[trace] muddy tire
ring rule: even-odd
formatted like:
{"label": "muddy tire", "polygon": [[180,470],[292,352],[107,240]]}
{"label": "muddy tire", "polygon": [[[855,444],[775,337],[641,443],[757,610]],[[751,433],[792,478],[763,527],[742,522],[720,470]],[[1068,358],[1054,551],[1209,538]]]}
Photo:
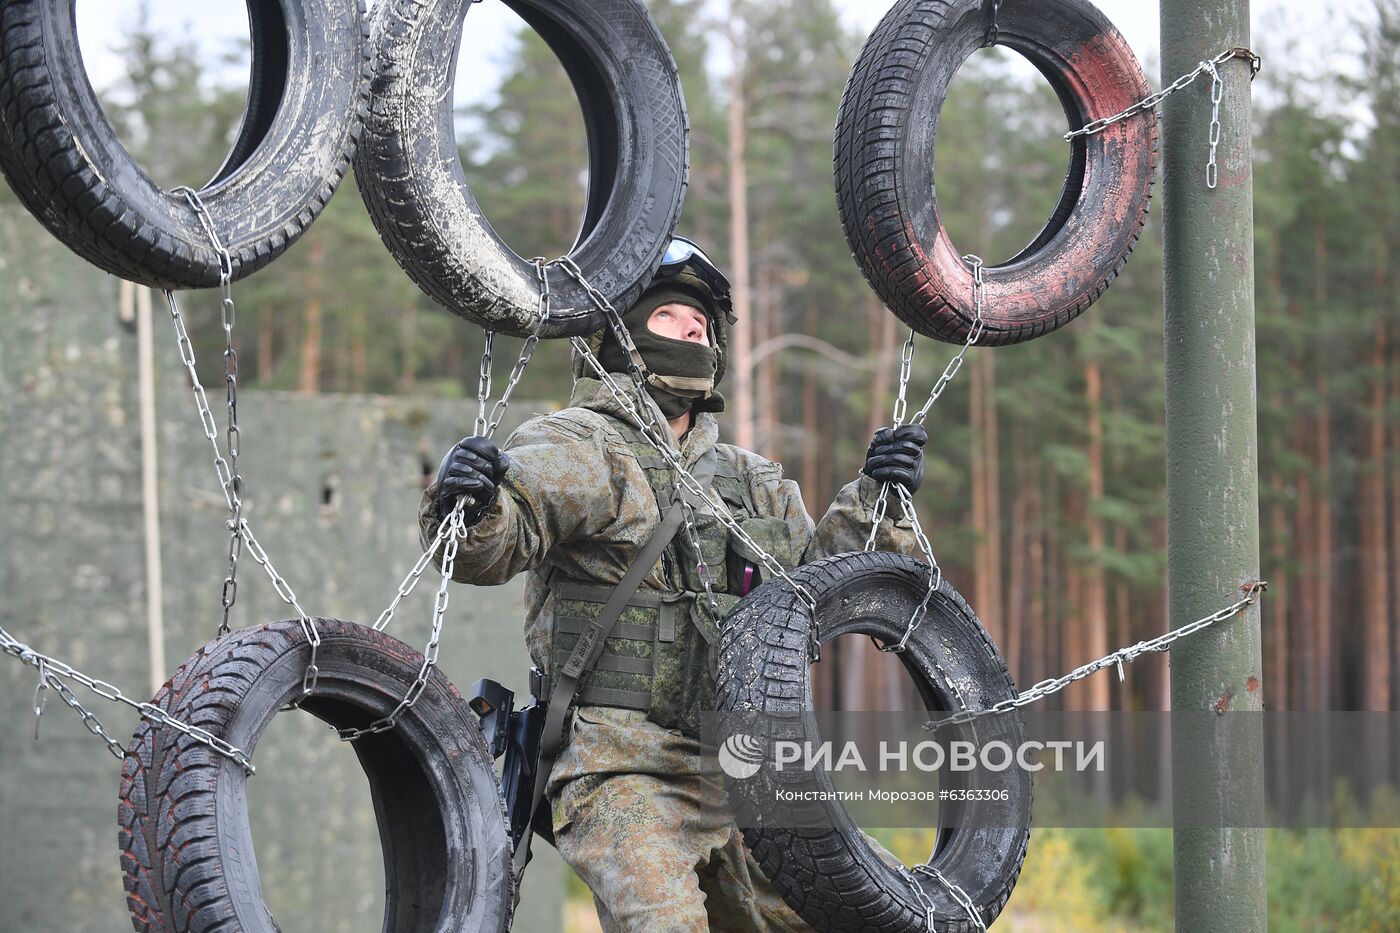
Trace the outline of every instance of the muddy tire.
{"label": "muddy tire", "polygon": [[[373,13],[374,78],[365,138],[356,161],[356,177],[368,210],[387,247],[407,274],[437,303],[489,330],[522,336],[534,331],[540,287],[534,265],[515,253],[497,234],[479,208],[462,170],[454,131],[451,87],[464,20],[473,0],[381,0]],[[679,217],[687,182],[689,127],[675,62],[641,0],[506,0],[509,6],[551,46],[574,84],[587,130],[590,162],[589,187],[581,230],[569,255],[587,280],[621,312],[635,300],[658,266]],[[542,337],[580,336],[601,329],[605,320],[580,285],[557,264],[547,267],[553,310]]]}
{"label": "muddy tire", "polygon": [[[184,196],[160,188],[131,157],[110,126],[87,79],[79,49],[72,0],[7,0],[0,8],[0,169],[23,203],[65,245],[111,274],[162,289],[209,287],[219,283],[220,261]],[[305,231],[332,196],[348,167],[361,129],[368,91],[367,23],[361,0],[248,0],[253,54],[248,106],[236,141],[223,166],[199,193],[232,260],[234,279],[244,277],[275,259]]]}
{"label": "muddy tire", "polygon": [[[777,790],[831,792],[835,787],[824,768],[776,770],[766,761],[752,777],[725,782],[747,845],[787,902],[806,920],[821,931],[924,931],[925,913],[905,880],[874,854],[838,800],[802,804],[776,803]],[[813,708],[807,638],[815,617],[786,580],[771,580],[740,602],[727,618],[717,654],[717,743],[723,745],[740,723],[749,728],[761,720],[787,740],[821,744],[811,717],[801,715]],[[898,657],[916,685],[927,709],[938,711],[985,708],[1016,694],[1006,664],[965,602],[944,579],[930,603],[928,614]],[[797,569],[790,576],[816,598],[821,643],[847,633],[872,635],[886,645],[897,643],[929,583],[928,567],[910,558],[886,552],[838,555]],[[1003,803],[962,803],[954,825],[940,825],[933,867],[966,892],[986,925],[1004,908],[1019,875],[1028,845],[1032,797],[1030,775],[1014,767],[995,779],[1009,798]],[[936,907],[936,929],[960,933],[974,928],[966,913],[936,881],[915,874]],[[978,740],[991,733],[1014,746],[1023,740],[1023,722],[1015,713],[959,728],[979,730]],[[941,824],[953,814],[940,808]]]}
{"label": "muddy tire", "polygon": [[[975,318],[973,276],[940,221],[935,182],[935,143],[939,114],[955,72],[971,54],[988,43],[991,5],[981,0],[902,0],[887,13],[867,41],[850,74],[839,111],[835,141],[835,181],[843,227],[852,253],[870,285],[901,320],[927,337],[963,343]],[[1157,156],[1157,115],[1149,111],[1069,144],[1068,173],[1058,202],[1045,227],[1025,249],[1005,263],[985,269],[984,345],[1022,342],[1063,326],[1090,306],[1119,274],[1137,241],[1147,214]],[[1122,111],[1151,92],[1141,66],[1121,34],[1089,0],[1002,0],[996,20],[997,44],[1013,49],[1031,61],[1054,86],[1072,129]]]}
{"label": "muddy tire", "polygon": [[[474,713],[440,671],[434,668],[422,695],[391,730],[353,743],[369,782],[386,864],[385,930],[400,933],[499,933],[508,930],[514,903],[510,843],[495,773]],[[239,930],[248,933],[274,933],[278,928],[262,898],[248,817],[245,773],[239,765],[172,729],[144,721],[134,735],[123,764],[119,809],[121,862],[134,929],[164,933]],[[262,732],[284,704],[298,696],[310,651],[298,621],[242,629],[213,641],[184,663],[155,697],[155,704],[175,717],[217,735],[251,755]],[[319,677],[315,692],[301,707],[336,728],[360,728],[389,713],[413,683],[422,664],[422,654],[386,635],[348,622],[320,619]]]}

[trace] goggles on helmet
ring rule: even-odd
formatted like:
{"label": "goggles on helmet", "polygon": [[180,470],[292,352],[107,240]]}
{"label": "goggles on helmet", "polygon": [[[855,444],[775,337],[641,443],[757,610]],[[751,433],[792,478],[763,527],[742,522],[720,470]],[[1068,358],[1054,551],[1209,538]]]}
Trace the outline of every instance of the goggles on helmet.
{"label": "goggles on helmet", "polygon": [[730,294],[730,283],[716,265],[697,244],[683,237],[673,236],[665,251],[656,274],[657,278],[670,277],[689,267],[709,288],[716,302],[725,312],[727,316],[732,316],[732,300]]}

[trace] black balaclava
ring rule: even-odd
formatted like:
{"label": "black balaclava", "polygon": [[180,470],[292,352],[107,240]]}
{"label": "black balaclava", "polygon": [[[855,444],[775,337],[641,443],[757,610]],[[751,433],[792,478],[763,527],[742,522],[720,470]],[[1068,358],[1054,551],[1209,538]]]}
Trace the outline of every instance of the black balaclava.
{"label": "black balaclava", "polygon": [[[716,310],[708,290],[695,276],[683,272],[650,287],[621,318],[646,367],[646,389],[668,420],[680,417],[688,411],[723,411],[725,399],[714,388],[724,371],[723,358],[715,325]],[[649,317],[658,308],[671,302],[694,307],[705,313],[708,321],[709,345],[662,336],[651,331],[647,325]],[[609,329],[605,331],[597,357],[607,372],[629,372],[628,354]]]}

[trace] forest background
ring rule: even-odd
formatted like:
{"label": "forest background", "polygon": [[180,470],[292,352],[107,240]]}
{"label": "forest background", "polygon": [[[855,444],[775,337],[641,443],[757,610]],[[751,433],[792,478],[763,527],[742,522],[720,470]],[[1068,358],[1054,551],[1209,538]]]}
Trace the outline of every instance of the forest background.
{"label": "forest background", "polygon": [[[1395,710],[1400,701],[1391,679],[1400,657],[1400,315],[1392,271],[1400,256],[1400,0],[1374,0],[1355,62],[1320,61],[1278,35],[1256,37],[1266,67],[1254,84],[1260,501],[1263,569],[1271,587],[1264,608],[1264,702],[1270,708]],[[916,503],[948,578],[969,598],[1023,686],[1172,627],[1166,601],[1161,228],[1154,213],[1125,272],[1079,321],[1028,344],[976,351],[930,415],[927,476]],[[681,229],[732,271],[747,264],[748,319],[735,337],[747,342],[753,369],[746,400],[729,377],[725,438],[782,462],[816,514],[859,469],[871,432],[890,420],[904,330],[864,283],[843,239],[832,190],[831,137],[841,89],[864,37],[845,26],[830,0],[734,0],[717,20],[700,0],[647,0],[680,68],[692,127],[690,187]],[[349,180],[322,217],[284,259],[238,286],[243,385],[304,392],[413,393],[463,398],[463,432],[470,430],[482,331],[430,303],[392,263]],[[1055,202],[1067,160],[1063,114],[1049,86],[1008,52],[979,51],[960,72],[941,116],[937,165],[939,208],[959,249],[997,262],[1030,241]],[[499,92],[458,112],[462,159],[474,192],[498,231],[523,256],[566,252],[577,231],[588,174],[583,125],[571,88],[552,54],[523,27],[508,50]],[[119,31],[126,75],[100,92],[123,139],[160,184],[197,183],[218,168],[243,108],[247,86],[229,78],[247,46],[210,50],[154,29],[144,16]],[[1138,927],[1170,921],[1170,837],[1143,833],[1060,834],[1037,840],[1017,904],[1035,903],[1035,866],[1044,863],[1047,904],[1081,897]],[[1288,917],[1313,900],[1315,921],[1400,919],[1400,849],[1394,832],[1358,840],[1341,833],[1271,841],[1271,877],[1290,876]],[[818,704],[847,709],[904,708],[916,700],[911,683],[860,639],[843,639],[821,669]],[[1070,709],[1165,709],[1168,699],[1166,661],[1146,661],[1119,679],[1094,677],[1052,700]],[[568,349],[557,341],[541,347],[518,394],[546,406],[568,398]],[[919,337],[909,395],[923,397],[956,348]],[[189,322],[208,383],[215,384],[223,334],[214,316]],[[1374,912],[1348,915],[1370,896]],[[516,345],[499,340],[498,360]]]}

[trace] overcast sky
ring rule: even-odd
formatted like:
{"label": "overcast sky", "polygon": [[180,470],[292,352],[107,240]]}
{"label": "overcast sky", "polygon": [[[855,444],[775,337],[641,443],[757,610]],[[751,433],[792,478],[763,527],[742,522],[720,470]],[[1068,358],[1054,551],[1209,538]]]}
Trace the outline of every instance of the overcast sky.
{"label": "overcast sky", "polygon": [[[1252,14],[1255,47],[1267,55],[1286,51],[1292,45],[1301,56],[1323,60],[1355,53],[1359,37],[1353,23],[1365,19],[1371,0],[1254,0]],[[501,52],[506,38],[520,23],[498,0],[488,0],[471,9],[458,78],[458,103],[491,94],[499,80]],[[205,47],[224,48],[248,34],[245,6],[241,3],[191,4],[186,0],[147,0],[157,28],[179,34],[198,35]],[[84,0],[77,5],[80,40],[93,82],[100,89],[120,75],[121,63],[111,48],[122,30],[134,20],[140,0]],[[1099,6],[1128,38],[1141,59],[1157,60],[1159,0],[1099,0]],[[892,4],[883,0],[834,0],[849,24],[868,33]]]}

